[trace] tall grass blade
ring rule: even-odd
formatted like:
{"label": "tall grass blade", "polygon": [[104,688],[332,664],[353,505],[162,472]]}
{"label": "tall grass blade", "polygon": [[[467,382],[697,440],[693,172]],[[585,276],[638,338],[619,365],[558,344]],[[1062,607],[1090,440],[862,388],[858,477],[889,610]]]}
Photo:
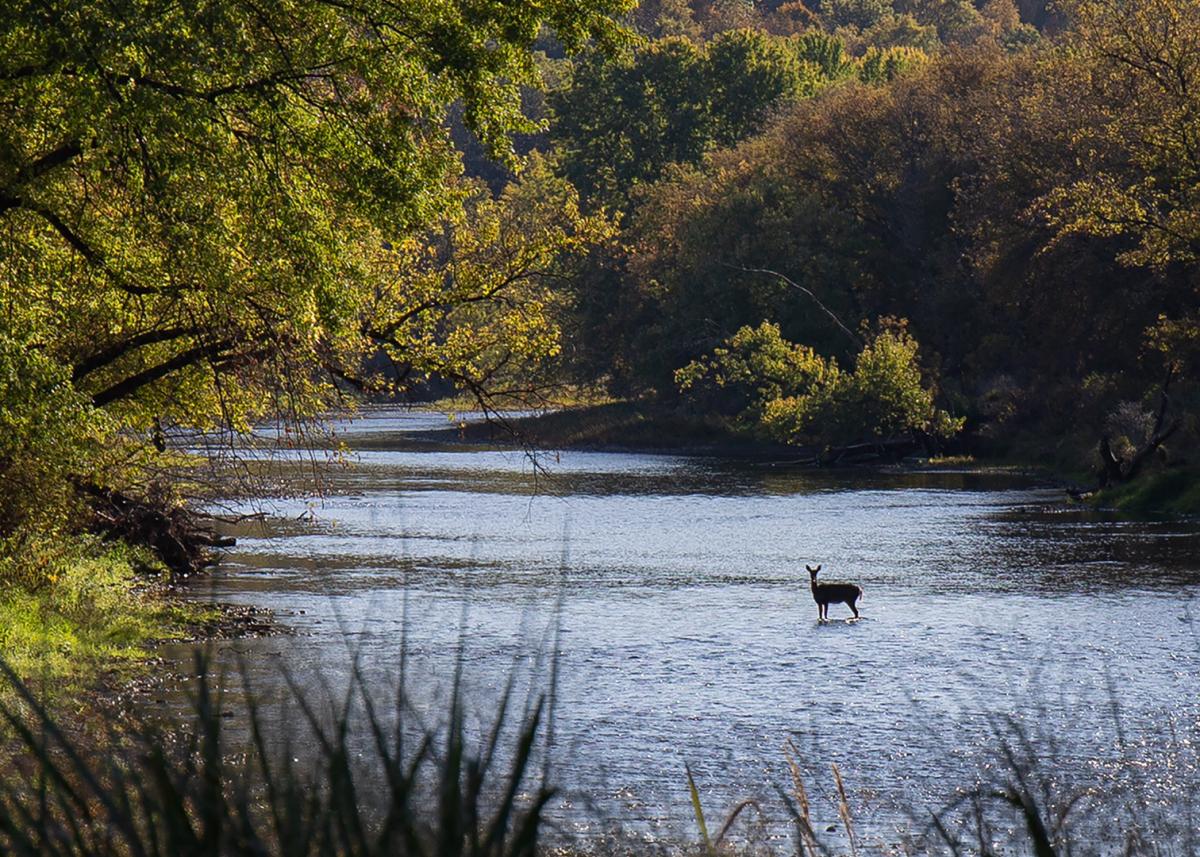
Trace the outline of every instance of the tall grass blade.
{"label": "tall grass blade", "polygon": [[1030,793],[1023,787],[1012,787],[1005,793],[1004,798],[1015,807],[1020,809],[1036,857],[1057,857],[1056,851],[1051,840],[1037,804]]}
{"label": "tall grass blade", "polygon": [[762,809],[759,803],[753,799],[747,799],[738,803],[731,811],[727,817],[721,829],[713,841],[713,849],[719,849],[726,836],[741,813],[746,809],[752,807],[761,815]]}
{"label": "tall grass blade", "polygon": [[852,857],[856,857],[857,853],[856,837],[853,830],[851,814],[842,778],[837,763],[831,763],[832,770],[839,799],[839,815],[843,823],[849,841]]}
{"label": "tall grass blade", "polygon": [[691,801],[695,818],[700,832],[703,845],[706,851],[712,850],[708,831],[698,791],[689,765],[685,762],[685,769]]}
{"label": "tall grass blade", "polygon": [[795,815],[799,836],[798,841],[800,857],[805,857],[805,847],[810,855],[816,855],[818,851],[818,842],[811,824],[809,800],[800,769],[798,759],[799,753],[793,740],[789,737],[784,748],[785,758],[788,764],[793,786],[793,794],[796,800],[797,808]]}

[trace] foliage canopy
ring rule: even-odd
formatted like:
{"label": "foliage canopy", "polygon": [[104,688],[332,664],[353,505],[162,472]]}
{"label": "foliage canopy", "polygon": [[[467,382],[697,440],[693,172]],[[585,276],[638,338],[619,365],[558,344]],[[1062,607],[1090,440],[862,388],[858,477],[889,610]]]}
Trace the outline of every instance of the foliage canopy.
{"label": "foliage canopy", "polygon": [[600,228],[580,216],[571,190],[535,166],[526,187],[492,202],[464,179],[445,119],[452,103],[494,155],[518,166],[508,147],[509,134],[535,127],[521,112],[521,90],[542,85],[533,46],[548,31],[568,50],[614,46],[626,37],[617,22],[629,0],[447,3],[440,0],[306,0],[262,5],[225,0],[199,4],[135,0],[39,3],[16,0],[0,9],[0,414],[7,436],[0,450],[0,518],[15,501],[16,476],[50,462],[38,491],[54,493],[65,477],[100,478],[93,464],[115,444],[136,459],[169,427],[242,430],[267,417],[301,418],[325,407],[337,384],[362,376],[381,347],[398,367],[392,379],[433,371],[479,384],[554,351],[555,330],[538,304],[536,280]]}

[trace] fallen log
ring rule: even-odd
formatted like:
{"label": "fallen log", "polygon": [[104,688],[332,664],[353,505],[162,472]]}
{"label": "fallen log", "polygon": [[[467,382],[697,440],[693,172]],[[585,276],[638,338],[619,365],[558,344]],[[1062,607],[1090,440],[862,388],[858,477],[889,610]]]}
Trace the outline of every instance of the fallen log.
{"label": "fallen log", "polygon": [[219,553],[212,549],[232,547],[237,540],[219,534],[211,528],[200,524],[197,516],[185,507],[154,498],[138,498],[120,491],[91,484],[83,484],[79,487],[87,499],[92,513],[89,529],[104,538],[118,540],[151,549],[176,578],[184,578],[201,572],[219,562]]}
{"label": "fallen log", "polygon": [[921,448],[921,444],[913,437],[898,437],[827,448],[820,457],[820,465],[859,464],[875,461],[897,461]]}

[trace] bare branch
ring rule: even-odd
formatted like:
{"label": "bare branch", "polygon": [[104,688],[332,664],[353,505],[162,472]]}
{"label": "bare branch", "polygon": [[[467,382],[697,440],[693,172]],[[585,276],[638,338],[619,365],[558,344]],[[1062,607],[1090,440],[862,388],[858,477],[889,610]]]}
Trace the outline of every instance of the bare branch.
{"label": "bare branch", "polygon": [[809,289],[797,283],[786,276],[774,270],[763,268],[752,268],[726,263],[722,263],[725,267],[749,273],[761,273],[773,276],[781,280],[791,287],[807,295],[860,350],[863,346],[862,341],[842,322],[838,316],[834,313]]}

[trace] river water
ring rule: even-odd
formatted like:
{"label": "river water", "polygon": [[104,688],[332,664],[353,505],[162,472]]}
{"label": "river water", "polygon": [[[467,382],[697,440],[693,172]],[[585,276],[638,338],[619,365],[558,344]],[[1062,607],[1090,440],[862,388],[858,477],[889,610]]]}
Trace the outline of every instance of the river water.
{"label": "river water", "polygon": [[[695,838],[684,767],[689,764],[709,815],[720,816],[740,798],[758,797],[769,820],[783,818],[778,788],[791,789],[784,744],[794,744],[819,828],[838,822],[830,763],[839,765],[860,835],[889,843],[986,774],[1006,718],[1031,737],[1041,766],[1096,783],[1139,769],[1159,797],[1169,802],[1198,783],[1193,738],[1200,730],[1200,632],[1193,614],[1200,583],[1200,527],[1196,523],[1124,520],[1068,508],[1060,490],[1005,474],[885,471],[815,472],[779,464],[663,455],[581,452],[541,453],[536,466],[520,451],[431,443],[418,433],[446,425],[443,416],[375,410],[338,428],[352,466],[330,470],[321,497],[260,499],[238,510],[263,510],[267,519],[237,526],[238,544],[198,595],[274,608],[294,635],[222,644],[222,657],[243,656],[254,687],[268,697],[282,693],[281,662],[301,676],[339,686],[354,655],[372,678],[386,684],[406,650],[410,687],[433,718],[460,656],[471,704],[485,714],[513,669],[535,684],[547,674],[529,662],[548,653],[558,628],[553,760],[563,791],[551,812],[567,829],[595,832],[615,818],[639,835]],[[857,623],[842,604],[820,625],[804,564],[823,564],[822,578],[853,580],[866,590]]]}

